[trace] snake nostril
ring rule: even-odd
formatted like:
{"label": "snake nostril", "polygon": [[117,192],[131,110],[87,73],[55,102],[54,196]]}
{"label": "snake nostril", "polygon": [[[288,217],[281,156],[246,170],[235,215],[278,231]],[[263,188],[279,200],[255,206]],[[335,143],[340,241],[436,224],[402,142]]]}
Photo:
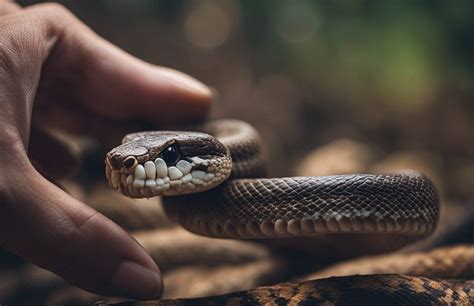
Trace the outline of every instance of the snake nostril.
{"label": "snake nostril", "polygon": [[110,163],[113,169],[115,170],[119,170],[121,166],[120,165],[119,157],[115,155],[112,155],[110,159]]}

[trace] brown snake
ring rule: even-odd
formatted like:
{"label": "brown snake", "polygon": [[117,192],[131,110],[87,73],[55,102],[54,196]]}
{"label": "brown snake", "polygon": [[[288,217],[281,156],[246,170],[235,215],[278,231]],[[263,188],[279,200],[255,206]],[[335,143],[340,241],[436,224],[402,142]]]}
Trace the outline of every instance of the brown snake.
{"label": "brown snake", "polygon": [[[213,121],[201,129],[207,133],[166,131],[133,133],[124,137],[122,144],[109,152],[106,158],[106,173],[110,186],[127,196],[134,198],[164,196],[164,202],[167,212],[187,229],[198,234],[212,237],[250,239],[299,237],[309,237],[316,240],[318,236],[330,234],[336,238],[351,236],[353,240],[361,242],[369,254],[395,249],[407,243],[428,236],[435,229],[439,213],[438,195],[433,185],[425,176],[413,171],[388,175],[371,175],[365,174],[316,177],[261,178],[265,168],[259,136],[251,126],[243,122],[234,120]],[[420,285],[424,288],[427,303],[430,299],[442,301],[433,292],[446,285],[422,278],[387,275],[355,278],[355,283],[367,284],[377,282],[389,284],[388,291],[393,287],[402,286],[401,295],[393,294],[394,302],[410,293],[417,294]],[[298,290],[296,284],[274,286],[273,297],[258,303],[275,302],[279,293],[283,299],[285,291],[297,290],[299,301],[314,299],[320,289],[314,287],[322,281],[304,282]],[[230,301],[237,295],[243,296],[251,293],[245,292],[218,297]],[[195,300],[198,305],[209,300]],[[339,279],[331,279],[338,287]],[[349,282],[341,277],[340,282]],[[459,298],[459,292],[452,293]]]}

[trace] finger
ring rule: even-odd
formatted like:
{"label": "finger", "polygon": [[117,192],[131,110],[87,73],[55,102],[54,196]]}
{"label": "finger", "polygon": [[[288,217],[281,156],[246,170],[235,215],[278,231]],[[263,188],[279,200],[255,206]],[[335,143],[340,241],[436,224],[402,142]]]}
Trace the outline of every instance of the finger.
{"label": "finger", "polygon": [[[39,175],[29,163],[16,160],[15,169],[5,169],[14,175],[9,176],[9,188],[4,190],[0,208],[0,239],[6,248],[59,275],[73,284],[90,291],[104,295],[124,296],[138,298],[147,298],[160,297],[162,290],[162,283],[160,271],[151,258],[135,240],[122,229],[102,215],[71,197]],[[21,172],[21,177],[15,174]]]}
{"label": "finger", "polygon": [[[175,70],[156,66],[146,63],[124,52],[98,36],[64,9],[57,6],[45,5],[30,7],[31,12],[36,12],[44,19],[57,38],[53,51],[50,55],[44,69],[44,74],[49,77],[43,79],[40,85],[41,97],[63,99],[70,96],[86,107],[109,117],[125,119],[136,119],[145,118],[152,122],[168,123],[200,119],[206,114],[211,104],[212,94],[209,88],[193,78]],[[65,93],[57,89],[59,83],[63,89],[67,89]]]}
{"label": "finger", "polygon": [[138,298],[148,298],[160,296],[162,288],[161,277],[158,269],[146,252],[123,230],[106,218],[68,195],[42,177],[29,162],[25,152],[28,142],[32,102],[40,74],[42,64],[59,39],[52,24],[65,26],[68,21],[60,19],[48,19],[43,16],[52,8],[43,8],[43,12],[32,10],[22,10],[18,13],[7,15],[0,19],[0,98],[2,102],[0,143],[2,147],[0,158],[2,173],[0,177],[0,241],[5,247],[43,267],[52,270],[71,282],[81,287],[101,294],[131,296]]}
{"label": "finger", "polygon": [[18,4],[12,1],[6,0],[0,0],[0,16],[6,15],[12,13],[14,13],[20,10],[21,8]]}

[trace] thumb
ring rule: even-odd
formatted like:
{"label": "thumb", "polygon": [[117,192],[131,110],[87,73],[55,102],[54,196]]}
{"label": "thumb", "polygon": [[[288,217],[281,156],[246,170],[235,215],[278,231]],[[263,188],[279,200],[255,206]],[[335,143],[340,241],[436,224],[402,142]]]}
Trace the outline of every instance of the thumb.
{"label": "thumb", "polygon": [[98,294],[139,298],[155,298],[161,295],[163,287],[160,271],[151,258],[133,238],[117,225],[99,213],[73,198],[45,179],[31,166],[27,160],[23,163],[15,162],[15,169],[6,169],[5,173],[9,173],[8,188],[1,188],[0,223],[0,240],[4,247],[22,256],[36,264],[59,275],[69,282],[80,287]]}

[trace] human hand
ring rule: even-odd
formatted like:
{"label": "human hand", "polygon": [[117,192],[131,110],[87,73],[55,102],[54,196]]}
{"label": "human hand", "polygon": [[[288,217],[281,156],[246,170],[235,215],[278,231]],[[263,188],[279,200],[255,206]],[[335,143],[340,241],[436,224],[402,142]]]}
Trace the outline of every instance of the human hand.
{"label": "human hand", "polygon": [[[27,155],[32,117],[62,117],[64,126],[73,130],[94,126],[98,133],[105,123],[120,120],[146,120],[156,123],[186,122],[204,117],[210,105],[213,96],[207,87],[188,76],[173,70],[150,65],[127,54],[100,38],[63,7],[56,4],[41,4],[22,9],[12,1],[0,0],[0,149],[0,241],[1,246],[59,275],[74,285],[99,294],[143,298],[155,298],[160,296],[163,288],[160,271],[149,255],[129,234],[104,216],[64,192],[41,175],[33,166]],[[81,125],[80,114],[89,119],[87,126]],[[103,124],[91,125],[91,118],[95,118]]]}

